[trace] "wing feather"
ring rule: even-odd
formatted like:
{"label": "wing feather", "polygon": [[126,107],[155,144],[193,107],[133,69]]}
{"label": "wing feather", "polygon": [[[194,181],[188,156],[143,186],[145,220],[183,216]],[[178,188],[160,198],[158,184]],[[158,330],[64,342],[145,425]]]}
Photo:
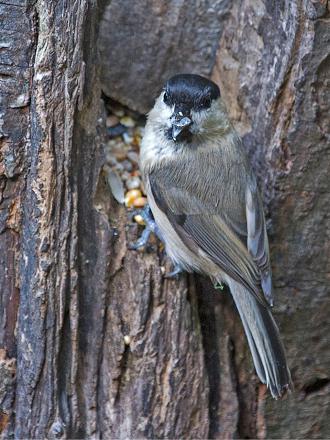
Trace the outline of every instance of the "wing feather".
{"label": "wing feather", "polygon": [[268,301],[271,305],[273,304],[271,274],[268,239],[264,215],[262,204],[255,180],[256,179],[252,179],[247,186],[246,191],[246,208],[247,230],[247,245],[249,253],[251,254],[260,272],[262,289]]}
{"label": "wing feather", "polygon": [[[259,225],[253,209],[249,211],[251,225],[247,225],[246,219],[238,218],[236,222],[234,216],[226,212],[224,216],[219,205],[208,199],[201,201],[196,194],[186,189],[180,179],[175,179],[163,170],[162,172],[155,171],[149,175],[150,188],[159,209],[167,216],[175,230],[188,247],[191,248],[191,242],[195,243],[222,270],[235,280],[245,286],[262,304],[266,305],[265,299],[262,293],[262,278],[258,263],[262,254],[258,247]],[[254,234],[253,238],[249,240],[248,231],[249,226]],[[250,249],[246,244],[250,242]],[[187,235],[191,239],[187,241]],[[256,220],[252,221],[254,215]]]}

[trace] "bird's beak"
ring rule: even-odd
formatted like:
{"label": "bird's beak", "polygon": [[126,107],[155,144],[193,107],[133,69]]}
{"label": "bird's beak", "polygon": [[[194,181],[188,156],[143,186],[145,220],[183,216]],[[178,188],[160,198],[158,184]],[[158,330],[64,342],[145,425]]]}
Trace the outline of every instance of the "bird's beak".
{"label": "bird's beak", "polygon": [[172,123],[172,137],[175,142],[182,131],[186,129],[192,124],[192,120],[187,116],[182,116],[176,115]]}

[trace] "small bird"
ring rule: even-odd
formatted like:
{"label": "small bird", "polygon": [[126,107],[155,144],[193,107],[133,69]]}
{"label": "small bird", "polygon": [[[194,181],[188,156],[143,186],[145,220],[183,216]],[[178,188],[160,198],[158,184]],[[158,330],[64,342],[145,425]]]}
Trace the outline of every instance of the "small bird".
{"label": "small bird", "polygon": [[242,141],[234,129],[229,119],[217,84],[201,76],[190,74],[178,74],[169,79],[149,114],[141,147],[140,166],[150,208],[165,245],[167,253],[176,266],[190,272],[194,271],[205,274],[216,283],[224,283],[228,285],[241,318],[250,348],[257,373],[262,383],[266,384],[274,398],[281,397],[291,386],[291,379],[278,329],[269,308],[273,304],[270,260],[267,234],[263,209],[254,174],[249,163]]}

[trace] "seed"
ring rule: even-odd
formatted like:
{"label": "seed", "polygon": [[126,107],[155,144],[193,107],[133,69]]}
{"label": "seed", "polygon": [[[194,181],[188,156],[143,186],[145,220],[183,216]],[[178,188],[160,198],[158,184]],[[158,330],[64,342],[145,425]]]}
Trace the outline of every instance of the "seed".
{"label": "seed", "polygon": [[119,123],[119,124],[115,125],[117,126],[108,127],[108,133],[110,138],[114,138],[121,135],[125,135],[126,133],[124,132],[128,129],[125,126]]}
{"label": "seed", "polygon": [[133,167],[132,163],[128,160],[124,160],[122,163],[125,170],[129,172],[131,172],[133,168]]}
{"label": "seed", "polygon": [[133,202],[133,206],[137,208],[141,208],[144,207],[147,202],[147,198],[145,197],[140,197],[136,198]]}
{"label": "seed", "polygon": [[116,126],[119,122],[119,118],[118,117],[114,115],[111,115],[107,117],[106,122],[106,126],[108,127],[112,127]]}
{"label": "seed", "polygon": [[139,155],[134,151],[129,151],[127,154],[128,159],[132,162],[136,164],[138,164],[139,160]]}
{"label": "seed", "polygon": [[125,160],[127,156],[126,152],[123,149],[117,148],[112,151],[112,152],[116,159],[121,162]]}
{"label": "seed", "polygon": [[125,144],[131,144],[133,141],[133,137],[131,136],[126,132],[124,132],[123,134],[122,132],[122,137]]}
{"label": "seed", "polygon": [[109,172],[107,177],[110,188],[114,197],[119,203],[123,203],[124,201],[124,189],[122,181],[116,171],[112,169],[111,169],[107,171]]}
{"label": "seed", "polygon": [[126,182],[126,186],[128,190],[136,189],[140,188],[141,181],[140,181],[139,177],[130,177]]}
{"label": "seed", "polygon": [[120,118],[124,116],[125,112],[124,114],[124,110],[119,107],[115,108],[112,108],[112,112],[118,117]]}
{"label": "seed", "polygon": [[132,189],[127,192],[125,196],[125,205],[128,207],[136,206],[135,205],[134,203],[136,199],[142,198],[142,194],[140,190],[136,189]]}
{"label": "seed", "polygon": [[140,225],[144,226],[145,224],[145,222],[143,218],[140,214],[136,215],[134,217],[135,222],[139,224]]}
{"label": "seed", "polygon": [[135,126],[135,122],[134,121],[131,117],[127,116],[125,116],[120,119],[121,124],[122,124],[127,127],[130,128]]}

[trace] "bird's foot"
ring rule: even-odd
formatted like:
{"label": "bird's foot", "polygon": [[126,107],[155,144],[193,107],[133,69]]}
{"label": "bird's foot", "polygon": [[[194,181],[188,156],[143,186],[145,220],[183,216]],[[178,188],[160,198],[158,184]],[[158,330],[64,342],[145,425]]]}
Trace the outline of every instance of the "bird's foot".
{"label": "bird's foot", "polygon": [[150,235],[152,231],[148,228],[146,226],[141,235],[136,242],[130,243],[129,242],[128,248],[131,250],[137,250],[141,248],[146,246],[149,240]]}
{"label": "bird's foot", "polygon": [[217,290],[221,290],[222,291],[224,290],[224,286],[221,282],[217,282],[214,284],[214,288]]}
{"label": "bird's foot", "polygon": [[[165,245],[162,235],[154,219],[151,211],[149,205],[147,205],[141,210],[131,212],[131,217],[137,215],[141,215],[145,223],[145,227],[141,235],[136,242],[132,243],[128,246],[130,250],[137,250],[145,247],[148,243],[151,233],[154,233],[159,240]],[[168,279],[177,278],[184,270],[180,265],[176,263],[173,268],[173,270],[163,276]]]}
{"label": "bird's foot", "polygon": [[149,205],[147,205],[141,210],[132,212],[132,216],[139,214],[143,219],[145,223],[145,227],[141,235],[136,242],[129,244],[129,249],[136,250],[146,246],[149,240],[150,235],[152,231],[163,243],[162,235],[152,215]]}
{"label": "bird's foot", "polygon": [[184,269],[177,263],[176,263],[173,268],[173,270],[169,272],[164,275],[164,278],[168,279],[172,279],[175,278],[175,279],[179,278],[179,275],[184,272]]}

